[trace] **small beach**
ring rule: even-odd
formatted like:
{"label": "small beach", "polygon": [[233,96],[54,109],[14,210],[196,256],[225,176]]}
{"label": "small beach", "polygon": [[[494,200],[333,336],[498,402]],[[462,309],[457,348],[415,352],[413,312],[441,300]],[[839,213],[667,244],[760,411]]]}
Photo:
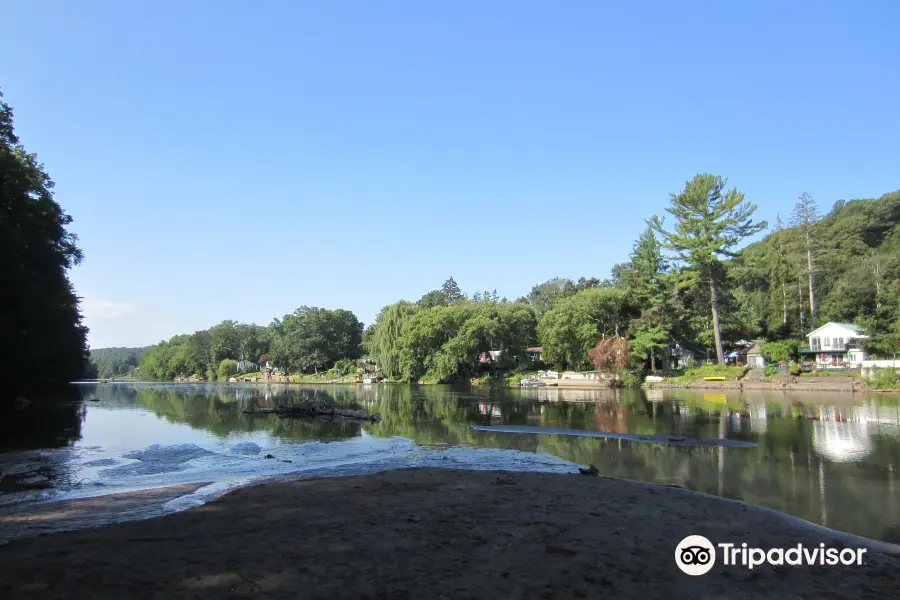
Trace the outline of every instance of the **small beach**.
{"label": "small beach", "polygon": [[369,475],[269,484],[238,490],[206,505],[164,517],[18,540],[0,548],[0,591],[6,599],[83,598],[354,598],[692,598],[888,598],[900,595],[900,557],[871,544],[864,566],[727,567],[717,564],[706,576],[690,577],[677,570],[673,553],[678,542],[687,535],[704,535],[714,543],[727,542],[765,548],[795,545],[860,548],[860,539],[818,528],[774,512],[677,488],[603,477],[441,469],[404,469]]}

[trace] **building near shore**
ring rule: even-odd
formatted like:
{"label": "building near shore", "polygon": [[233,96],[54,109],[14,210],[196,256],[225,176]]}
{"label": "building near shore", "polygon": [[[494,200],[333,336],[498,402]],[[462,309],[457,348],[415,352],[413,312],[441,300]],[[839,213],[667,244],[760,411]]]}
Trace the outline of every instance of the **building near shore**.
{"label": "building near shore", "polygon": [[860,345],[860,340],[868,338],[859,326],[847,323],[830,322],[810,332],[807,336],[809,342],[808,346],[800,347],[799,352],[804,360],[814,362],[820,367],[824,368],[835,367],[857,367],[868,358],[868,352]]}

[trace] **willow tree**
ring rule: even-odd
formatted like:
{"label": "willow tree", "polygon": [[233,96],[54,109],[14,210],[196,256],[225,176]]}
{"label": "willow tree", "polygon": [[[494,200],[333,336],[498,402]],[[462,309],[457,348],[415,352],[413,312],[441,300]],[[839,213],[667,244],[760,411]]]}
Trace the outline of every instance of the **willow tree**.
{"label": "willow tree", "polygon": [[367,350],[374,358],[377,366],[384,376],[393,379],[398,378],[401,374],[397,342],[401,335],[406,324],[416,313],[419,309],[415,304],[405,301],[400,301],[383,308],[378,315],[367,337],[366,344]]}
{"label": "willow tree", "polygon": [[710,174],[699,174],[686,183],[682,193],[671,195],[671,206],[666,209],[675,219],[674,231],[665,230],[663,220],[659,216],[655,216],[647,222],[653,230],[660,234],[665,247],[675,252],[679,261],[684,265],[681,286],[708,285],[712,323],[718,363],[725,364],[718,313],[718,299],[721,286],[725,284],[720,257],[734,257],[732,249],[744,239],[766,228],[768,223],[752,221],[752,216],[757,209],[756,205],[745,201],[744,194],[733,188],[726,191],[726,179]]}

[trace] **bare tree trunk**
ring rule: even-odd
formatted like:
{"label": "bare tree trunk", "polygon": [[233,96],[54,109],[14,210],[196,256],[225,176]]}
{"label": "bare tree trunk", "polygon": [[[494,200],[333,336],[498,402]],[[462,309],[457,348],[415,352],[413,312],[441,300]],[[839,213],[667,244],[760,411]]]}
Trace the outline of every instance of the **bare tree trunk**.
{"label": "bare tree trunk", "polygon": [[881,265],[873,260],[869,261],[869,269],[873,277],[876,295],[876,309],[880,310],[882,307],[882,297],[881,293],[882,281],[882,272]]}
{"label": "bare tree trunk", "polygon": [[801,335],[804,335],[806,331],[805,328],[805,311],[804,307],[802,274],[798,274],[798,287],[799,309],[800,331]]}
{"label": "bare tree trunk", "polygon": [[709,273],[710,297],[714,336],[718,363],[721,367],[725,365],[724,355],[722,346],[718,310],[718,304],[717,291],[712,271],[710,268]]}
{"label": "bare tree trunk", "polygon": [[783,325],[788,325],[788,306],[786,286],[786,276],[784,268],[785,257],[785,253],[781,223],[780,213],[777,218],[777,230],[780,252],[778,267],[778,273],[781,284],[783,299]]}
{"label": "bare tree trunk", "polygon": [[650,353],[651,373],[655,373],[656,371],[655,355],[655,351],[651,348]]}
{"label": "bare tree trunk", "polygon": [[809,226],[807,225],[806,236],[808,261],[809,275],[809,289],[810,311],[810,317],[811,329],[816,329],[816,312],[815,289],[815,271]]}
{"label": "bare tree trunk", "polygon": [[787,298],[786,283],[782,277],[781,288],[782,286],[783,304],[783,325],[787,326],[788,322],[788,303]]}

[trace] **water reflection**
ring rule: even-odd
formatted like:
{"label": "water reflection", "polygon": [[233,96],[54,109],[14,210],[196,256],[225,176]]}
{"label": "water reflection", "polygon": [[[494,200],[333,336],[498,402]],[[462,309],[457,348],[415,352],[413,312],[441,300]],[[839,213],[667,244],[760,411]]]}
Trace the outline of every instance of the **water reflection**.
{"label": "water reflection", "polygon": [[[25,490],[42,490],[69,483],[72,477],[67,450],[71,444],[80,438],[85,416],[85,410],[82,396],[77,389],[72,388],[63,392],[36,399],[22,406],[0,406],[0,458],[5,453],[19,451],[20,459],[13,464],[7,465],[0,461],[0,497],[12,491]],[[38,449],[58,449],[58,452],[43,453]]]}
{"label": "water reflection", "polygon": [[[366,436],[379,439],[401,437],[427,447],[463,446],[545,453],[579,464],[594,464],[604,474],[682,486],[769,506],[833,528],[900,543],[900,519],[895,472],[900,454],[900,401],[889,396],[770,393],[729,394],[662,390],[641,391],[569,390],[554,388],[504,389],[387,385],[301,387],[281,385],[114,384],[81,389],[85,397],[99,397],[98,409],[117,411],[145,410],[172,426],[186,426],[224,439],[241,434],[266,434],[285,444],[347,441]],[[637,434],[662,434],[747,440],[758,444],[756,448],[671,447],[618,440],[546,435],[525,435],[471,430],[470,425],[536,425],[540,426]],[[336,403],[381,415],[382,423],[325,422],[282,419],[274,415],[245,414],[259,408],[277,406],[311,393],[329,395]],[[91,424],[93,403],[88,406],[87,423]],[[113,422],[115,413],[104,413]]]}

